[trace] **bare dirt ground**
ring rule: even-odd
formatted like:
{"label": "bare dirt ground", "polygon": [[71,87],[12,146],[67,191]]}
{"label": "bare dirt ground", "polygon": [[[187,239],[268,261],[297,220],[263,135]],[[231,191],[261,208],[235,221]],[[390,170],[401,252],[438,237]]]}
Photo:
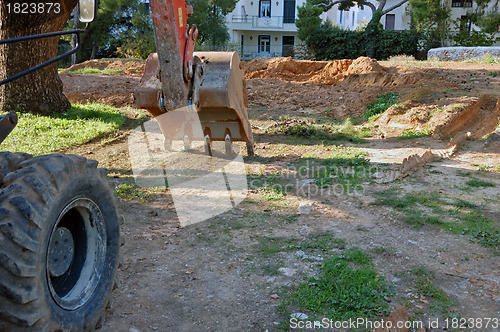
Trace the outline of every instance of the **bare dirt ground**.
{"label": "bare dirt ground", "polygon": [[[394,291],[386,300],[390,310],[405,304],[411,319],[426,321],[435,317],[500,318],[500,262],[497,248],[486,247],[466,234],[454,233],[429,224],[415,227],[404,222],[402,214],[392,207],[373,204],[383,190],[397,190],[399,197],[417,192],[436,193],[448,200],[459,199],[477,204],[486,216],[500,223],[500,141],[493,136],[484,140],[497,127],[500,114],[500,65],[453,63],[380,63],[364,58],[326,63],[299,63],[289,59],[255,60],[247,64],[246,73],[250,120],[254,128],[256,157],[246,159],[249,175],[283,177],[293,165],[308,158],[326,159],[336,145],[360,149],[380,172],[390,174],[398,171],[404,158],[430,150],[435,154],[434,161],[414,167],[402,178],[379,181],[375,178],[363,183],[361,192],[354,194],[327,194],[293,191],[277,199],[269,198],[260,188],[252,188],[245,201],[232,210],[202,223],[180,228],[169,192],[148,192],[140,197],[123,199],[120,209],[125,218],[123,229],[126,241],[122,251],[125,262],[119,271],[121,286],[113,292],[114,301],[102,331],[276,331],[286,329],[287,316],[280,307],[287,291],[309,276],[316,276],[324,258],[332,252],[284,250],[268,255],[259,250],[260,244],[273,238],[308,239],[317,232],[345,240],[347,247],[358,247],[369,254],[378,273],[391,283]],[[400,106],[394,106],[373,123],[362,123],[356,128],[371,127],[372,134],[362,145],[348,142],[310,142],[292,139],[285,134],[268,130],[287,117],[340,120],[350,117],[360,117],[376,96],[388,92],[399,93]],[[72,102],[99,101],[120,107],[131,105],[133,91],[141,75],[65,74],[61,74],[67,96]],[[65,151],[97,160],[110,171],[110,180],[116,185],[133,181],[128,154],[127,137],[132,128],[125,128],[115,136]],[[408,271],[422,266],[433,275],[433,283],[453,301],[443,312],[431,299],[416,293]],[[405,140],[397,139],[404,130],[428,129],[433,135]],[[466,182],[474,178],[494,184],[470,188]],[[299,204],[311,203],[311,213],[299,213]],[[127,115],[134,117],[142,111],[126,108]],[[461,331],[496,331],[478,327]],[[444,331],[443,320],[438,328],[429,331]],[[293,312],[305,312],[300,308],[287,308]]]}

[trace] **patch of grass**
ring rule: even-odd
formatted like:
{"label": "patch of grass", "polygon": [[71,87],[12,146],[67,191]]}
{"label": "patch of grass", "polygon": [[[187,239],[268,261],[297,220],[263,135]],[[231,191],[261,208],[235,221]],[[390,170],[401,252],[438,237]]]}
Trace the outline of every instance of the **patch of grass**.
{"label": "patch of grass", "polygon": [[498,73],[496,72],[489,72],[487,75],[491,77],[497,77],[498,75]]}
{"label": "patch of grass", "polygon": [[290,308],[299,307],[312,314],[323,315],[333,320],[340,321],[358,317],[365,317],[369,319],[385,317],[388,313],[384,297],[390,294],[390,289],[384,278],[377,274],[368,256],[363,252],[353,247],[340,254],[328,258],[321,266],[320,276],[314,278],[310,278],[285,295],[282,304],[282,311],[288,313]]}
{"label": "patch of grass", "polygon": [[250,175],[248,178],[250,188],[257,189],[266,201],[278,201],[282,199],[286,196],[287,192],[284,192],[285,186],[281,185],[282,180],[280,176],[281,174],[277,172],[272,174],[262,175]]}
{"label": "patch of grass", "polygon": [[374,121],[378,115],[379,115],[389,108],[391,106],[397,103],[399,97],[398,93],[389,92],[384,95],[377,95],[375,101],[368,104],[367,109],[363,114],[363,119],[370,121]]}
{"label": "patch of grass", "polygon": [[474,209],[477,208],[477,205],[471,202],[463,200],[464,199],[457,198],[454,204],[455,207],[460,208]]}
{"label": "patch of grass", "polygon": [[420,295],[431,301],[430,308],[436,309],[439,312],[444,314],[449,312],[449,308],[453,305],[453,302],[447,297],[445,292],[441,289],[434,285],[433,281],[434,279],[434,273],[427,271],[424,267],[420,267],[412,270],[412,274],[416,277],[414,283],[415,291]]}
{"label": "patch of grass", "polygon": [[373,251],[375,254],[382,255],[395,255],[396,253],[393,249],[389,249],[385,247],[381,246],[374,248]]}
{"label": "patch of grass", "polygon": [[429,119],[436,114],[439,113],[443,112],[443,109],[439,108],[436,108],[436,109],[430,112],[427,116]]}
{"label": "patch of grass", "polygon": [[102,137],[114,132],[126,122],[126,116],[116,108],[104,104],[92,103],[87,104],[76,104],[72,106],[70,110],[64,113],[55,113],[51,116],[37,115],[29,113],[19,113],[19,120],[17,126],[2,144],[2,149],[7,151],[18,152],[26,152],[35,155],[44,154],[62,150],[76,145],[83,144],[93,139]]}
{"label": "patch of grass", "polygon": [[457,170],[456,173],[459,176],[464,177],[468,177],[472,175],[472,173],[468,171]]}
{"label": "patch of grass", "polygon": [[348,141],[358,143],[362,143],[365,141],[360,137],[367,137],[365,132],[361,132],[356,130],[350,118],[346,118],[343,123],[339,125],[334,123],[325,123],[319,124],[311,120],[301,120],[290,123],[285,123],[280,126],[280,131],[287,135],[295,137],[304,137],[314,141],[324,141],[328,142],[333,141]]}
{"label": "patch of grass", "polygon": [[496,184],[491,182],[486,181],[476,178],[472,178],[472,179],[467,181],[466,184],[467,185],[473,187],[496,187]]}
{"label": "patch of grass", "polygon": [[294,247],[291,245],[296,245],[298,242],[298,240],[294,238],[284,237],[260,237],[258,240],[258,246],[257,251],[263,255],[271,255],[275,254],[279,252],[284,252],[293,250]]}
{"label": "patch of grass", "polygon": [[483,56],[470,59],[464,60],[465,63],[472,63],[491,64],[500,64],[500,57],[494,56],[489,53],[485,53]]}
{"label": "patch of grass", "polygon": [[405,208],[413,208],[419,203],[425,205],[430,204],[434,205],[439,203],[435,201],[439,199],[439,194],[436,192],[427,193],[429,192],[416,192],[412,194],[409,194],[402,196],[398,193],[398,189],[391,189],[387,190],[376,192],[377,197],[374,203],[376,205],[384,205],[389,206],[400,209]]}
{"label": "patch of grass", "polygon": [[488,172],[493,169],[494,169],[494,166],[492,165],[479,165],[478,168],[479,171]]}
{"label": "patch of grass", "polygon": [[303,240],[291,237],[260,237],[258,240],[257,251],[265,256],[269,256],[281,252],[289,252],[299,250],[307,252],[327,252],[335,248],[338,249],[345,249],[347,243],[345,240],[336,238],[333,232],[324,231],[310,234]]}
{"label": "patch of grass", "polygon": [[150,200],[154,197],[154,193],[162,192],[165,190],[162,188],[138,188],[135,184],[125,183],[126,184],[121,184],[115,187],[113,191],[114,195],[126,200],[140,200],[141,202],[145,202]]}
{"label": "patch of grass", "polygon": [[345,194],[350,194],[359,185],[371,179],[371,175],[376,169],[370,165],[369,160],[365,158],[366,153],[362,152],[355,148],[347,147],[336,147],[333,151],[326,155],[321,156],[325,159],[313,158],[305,154],[297,166],[297,172],[303,176],[315,179],[316,185],[321,188],[327,188],[333,185],[339,184],[340,188],[335,188]]}
{"label": "patch of grass", "polygon": [[424,225],[434,225],[447,231],[456,234],[470,235],[472,239],[477,241],[484,246],[490,248],[494,251],[500,249],[500,225],[497,220],[491,219],[484,214],[480,207],[473,203],[457,198],[451,201],[444,198],[436,192],[420,192],[404,195],[398,195],[396,188],[375,193],[378,196],[373,204],[389,206],[401,213],[403,221],[416,227],[420,227]]}
{"label": "patch of grass", "polygon": [[294,248],[299,249],[304,251],[307,250],[314,250],[326,252],[335,248],[340,249],[345,249],[347,242],[343,239],[339,239],[335,238],[334,234],[330,232],[320,232],[318,233],[313,233],[305,240],[296,245]]}
{"label": "patch of grass", "polygon": [[431,135],[431,131],[428,129],[420,129],[422,130],[414,129],[406,129],[408,130],[404,130],[398,138],[399,139],[410,139],[423,137],[427,137]]}
{"label": "patch of grass", "polygon": [[72,74],[95,74],[114,75],[120,74],[124,71],[122,70],[118,70],[106,69],[102,70],[97,68],[86,67],[84,68],[79,69],[72,71],[69,72]]}

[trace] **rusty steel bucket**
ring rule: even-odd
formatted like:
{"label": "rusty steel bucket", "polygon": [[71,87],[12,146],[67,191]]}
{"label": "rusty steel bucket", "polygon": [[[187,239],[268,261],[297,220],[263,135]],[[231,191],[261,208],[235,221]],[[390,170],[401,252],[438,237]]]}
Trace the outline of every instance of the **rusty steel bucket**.
{"label": "rusty steel bucket", "polygon": [[[247,111],[247,97],[245,87],[244,72],[240,65],[240,60],[237,52],[194,52],[194,60],[201,65],[201,82],[193,89],[196,94],[196,105],[191,105],[190,109],[197,112],[203,133],[196,130],[192,131],[189,140],[223,141],[229,144],[233,141],[246,141],[247,152],[249,156],[253,155],[253,137]],[[169,91],[162,91],[162,85],[160,81],[158,58],[155,52],[149,56],[147,61],[144,74],[138,87],[135,92],[135,102],[138,107],[147,109],[157,120],[167,141],[185,139],[185,132],[179,129],[173,129],[172,123],[166,124],[161,119],[161,115],[173,110],[161,106],[163,98],[169,98]],[[180,113],[178,117],[180,123],[185,116]]]}

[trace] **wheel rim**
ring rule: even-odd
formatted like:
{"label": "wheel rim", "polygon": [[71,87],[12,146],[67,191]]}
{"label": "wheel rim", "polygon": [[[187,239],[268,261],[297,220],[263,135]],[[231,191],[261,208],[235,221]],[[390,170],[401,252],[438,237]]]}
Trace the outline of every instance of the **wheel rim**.
{"label": "wheel rim", "polygon": [[104,227],[104,219],[100,210],[96,203],[87,198],[77,198],[68,204],[59,215],[50,235],[46,259],[46,274],[51,296],[60,307],[67,310],[76,310],[85,304],[91,297],[98,285],[103,270],[106,251],[106,231]]}

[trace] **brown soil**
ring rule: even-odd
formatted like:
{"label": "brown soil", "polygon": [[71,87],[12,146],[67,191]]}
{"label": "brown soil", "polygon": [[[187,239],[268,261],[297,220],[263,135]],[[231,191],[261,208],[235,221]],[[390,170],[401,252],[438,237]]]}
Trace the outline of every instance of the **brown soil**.
{"label": "brown soil", "polygon": [[[247,200],[231,211],[202,223],[180,229],[169,192],[156,193],[144,200],[123,200],[120,210],[126,221],[122,230],[127,241],[123,249],[124,264],[120,271],[121,285],[113,294],[114,302],[102,331],[279,331],[278,322],[284,318],[277,308],[282,299],[275,294],[317,273],[322,260],[303,259],[295,252],[280,253],[277,261],[288,270],[266,273],[261,267],[277,263],[268,261],[255,250],[260,238],[272,236],[303,238],[316,231],[328,231],[369,253],[378,272],[393,284],[397,293],[407,298],[388,298],[390,308],[399,308],[391,318],[408,316],[400,304],[407,304],[412,314],[416,309],[431,314],[428,300],[410,293],[401,273],[423,265],[435,274],[435,285],[443,290],[455,303],[452,310],[462,317],[500,317],[500,269],[497,255],[462,235],[455,235],[430,226],[417,229],[402,222],[391,208],[372,205],[376,192],[397,186],[403,194],[417,191],[438,192],[443,195],[483,204],[490,217],[498,221],[500,176],[495,172],[477,172],[478,168],[500,166],[500,140],[491,139],[487,146],[481,140],[469,141],[450,158],[438,159],[414,170],[412,176],[390,183],[372,183],[360,196],[312,196],[290,195],[282,202],[265,201],[256,189],[250,192]],[[246,70],[250,120],[254,129],[256,159],[251,160],[249,171],[258,174],[279,174],[299,158],[326,157],[330,147],[286,144],[283,136],[271,134],[261,129],[280,116],[328,115],[338,119],[361,116],[368,102],[389,91],[400,93],[401,107],[392,107],[375,122],[383,134],[359,146],[377,167],[398,170],[404,158],[416,153],[422,155],[429,149],[436,153],[447,148],[449,135],[473,130],[472,140],[489,133],[499,114],[500,76],[487,76],[491,72],[500,72],[500,65],[459,64],[393,65],[363,58],[331,62],[301,62],[288,59],[257,59],[247,64]],[[130,106],[132,92],[140,76],[120,76],[62,74],[66,94],[75,101],[95,100],[121,106]],[[116,184],[132,181],[127,142],[128,128],[114,138],[94,142],[66,151],[95,159],[110,170],[111,181]],[[495,183],[496,187],[465,191],[466,172]],[[390,139],[405,130],[431,128],[436,136],[407,140]],[[300,202],[312,203],[312,214],[296,214]],[[378,254],[376,249],[382,247],[387,251]]]}
{"label": "brown soil", "polygon": [[81,69],[86,68],[93,68],[101,70],[119,71],[119,75],[142,75],[144,68],[145,64],[144,60],[136,59],[101,59],[97,60],[89,60],[72,66],[66,69],[60,73],[65,74]]}

